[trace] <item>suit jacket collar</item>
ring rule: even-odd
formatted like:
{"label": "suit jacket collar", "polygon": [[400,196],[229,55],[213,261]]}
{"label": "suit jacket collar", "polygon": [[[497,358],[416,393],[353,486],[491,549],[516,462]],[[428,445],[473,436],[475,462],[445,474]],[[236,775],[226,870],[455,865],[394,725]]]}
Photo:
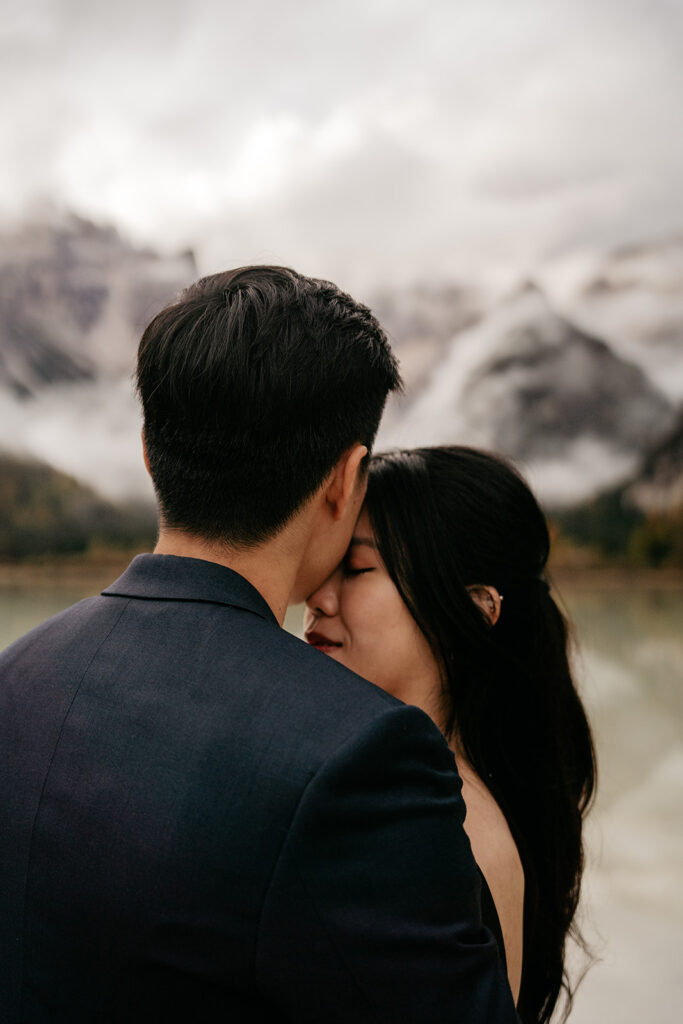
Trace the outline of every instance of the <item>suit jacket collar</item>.
{"label": "suit jacket collar", "polygon": [[243,608],[279,625],[276,618],[265,600],[252,584],[235,571],[216,563],[194,558],[155,554],[142,554],[135,557],[124,573],[101,593],[105,596],[112,596],[160,600],[190,601],[214,603]]}

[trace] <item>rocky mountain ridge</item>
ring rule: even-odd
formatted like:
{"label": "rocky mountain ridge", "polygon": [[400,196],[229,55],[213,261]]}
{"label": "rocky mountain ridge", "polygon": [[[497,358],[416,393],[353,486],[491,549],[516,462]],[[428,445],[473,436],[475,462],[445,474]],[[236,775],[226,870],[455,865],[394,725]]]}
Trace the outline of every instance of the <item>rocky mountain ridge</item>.
{"label": "rocky mountain ridge", "polygon": [[140,331],[153,314],[194,278],[196,271],[191,253],[170,260],[125,243],[114,229],[102,227],[72,216],[57,224],[34,225],[21,232],[0,238],[0,386],[25,399],[52,385],[92,381],[103,376],[113,378],[132,371]]}
{"label": "rocky mountain ridge", "polygon": [[[501,451],[517,461],[548,507],[578,504],[601,491],[633,480],[643,459],[674,426],[683,394],[676,372],[683,367],[683,242],[606,255],[602,266],[571,295],[557,296],[528,283],[500,299],[455,282],[385,290],[369,301],[386,327],[404,368],[406,395],[388,406],[377,447],[448,442],[473,444]],[[197,275],[191,253],[166,258],[130,245],[115,231],[72,217],[51,225],[35,225],[0,239],[0,445],[24,457],[34,457],[94,487],[111,500],[152,497],[140,454],[140,419],[130,380],[140,331],[152,315]],[[669,472],[680,475],[680,450],[674,449]]]}
{"label": "rocky mountain ridge", "polygon": [[391,410],[380,435],[383,446],[444,443],[454,441],[501,452],[521,464],[545,501],[555,505],[574,505],[602,488],[629,476],[645,452],[671,427],[675,413],[673,403],[656,387],[639,366],[624,359],[600,339],[581,330],[555,312],[542,290],[528,283],[483,314],[476,323],[455,335],[421,392]]}
{"label": "rocky mountain ridge", "polygon": [[557,301],[558,309],[579,327],[604,339],[618,355],[640,367],[653,383],[675,404],[683,403],[683,235],[622,248],[606,255],[592,271],[567,295]]}

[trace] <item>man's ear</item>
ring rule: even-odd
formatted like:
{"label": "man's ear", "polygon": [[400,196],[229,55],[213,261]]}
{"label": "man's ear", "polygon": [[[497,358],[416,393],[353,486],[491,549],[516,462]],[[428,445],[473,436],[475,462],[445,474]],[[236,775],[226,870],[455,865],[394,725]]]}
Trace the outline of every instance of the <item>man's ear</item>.
{"label": "man's ear", "polygon": [[487,624],[492,627],[496,624],[500,616],[501,608],[501,604],[503,597],[496,588],[490,585],[476,585],[471,585],[466,588],[472,599],[482,613]]}
{"label": "man's ear", "polygon": [[350,502],[354,500],[358,495],[362,496],[360,489],[361,462],[368,453],[367,446],[360,444],[356,444],[346,451],[337,463],[333,470],[326,489],[325,496],[327,505],[335,521],[343,517]]}
{"label": "man's ear", "polygon": [[144,430],[141,433],[142,450],[144,463],[148,474],[151,476],[150,465],[146,445]]}

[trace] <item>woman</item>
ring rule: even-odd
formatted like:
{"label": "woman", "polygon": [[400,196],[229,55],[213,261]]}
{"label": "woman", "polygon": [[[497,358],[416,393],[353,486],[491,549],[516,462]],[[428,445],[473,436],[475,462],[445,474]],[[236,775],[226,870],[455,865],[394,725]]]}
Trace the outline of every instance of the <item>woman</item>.
{"label": "woman", "polygon": [[573,682],[567,656],[567,629],[543,576],[550,548],[547,526],[537,502],[519,475],[500,458],[458,446],[400,451],[377,456],[371,460],[366,501],[343,564],[308,600],[305,627],[307,641],[405,702],[422,707],[440,727],[456,755],[467,812],[465,824],[483,879],[482,904],[485,920],[501,940],[511,986],[524,1024],[548,1021],[563,987],[570,1007],[572,992],[564,970],[565,941],[570,933],[583,944],[574,923],[583,865],[582,821],[595,787],[595,756],[589,725]]}

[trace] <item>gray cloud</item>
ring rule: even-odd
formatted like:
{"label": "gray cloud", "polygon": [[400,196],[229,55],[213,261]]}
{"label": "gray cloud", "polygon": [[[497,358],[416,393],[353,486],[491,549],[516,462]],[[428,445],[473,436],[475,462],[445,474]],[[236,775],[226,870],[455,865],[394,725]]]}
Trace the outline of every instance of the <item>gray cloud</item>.
{"label": "gray cloud", "polygon": [[135,239],[169,247],[195,245],[202,268],[271,257],[347,281],[511,267],[525,269],[577,246],[598,247],[683,227],[680,185],[683,168],[679,110],[683,88],[683,5],[665,0],[556,0],[436,2],[352,1],[348,3],[254,0],[248,4],[212,0],[102,3],[77,0],[30,0],[19,7],[2,0],[0,47],[0,130],[6,145],[0,171],[0,214],[17,220],[39,198],[117,223]]}

